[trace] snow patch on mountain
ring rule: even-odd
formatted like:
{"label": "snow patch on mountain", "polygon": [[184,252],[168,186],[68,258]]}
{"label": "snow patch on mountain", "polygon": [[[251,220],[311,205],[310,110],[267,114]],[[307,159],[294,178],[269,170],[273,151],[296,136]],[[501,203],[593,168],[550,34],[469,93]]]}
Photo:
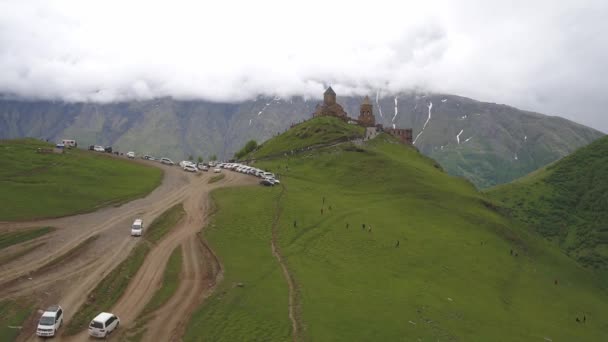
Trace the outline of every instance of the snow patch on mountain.
{"label": "snow patch on mountain", "polygon": [[379,95],[380,91],[378,90],[376,94],[376,104],[378,108],[379,114],[382,118],[383,116],[383,115],[380,103],[379,102]]}
{"label": "snow patch on mountain", "polygon": [[392,119],[392,122],[395,122],[395,120],[398,114],[398,99],[396,96],[394,99],[394,115]]}
{"label": "snow patch on mountain", "polygon": [[415,144],[420,135],[424,132],[424,130],[429,122],[431,118],[433,103],[431,102],[429,102],[428,109],[428,116],[426,121],[422,129],[418,134],[415,139],[414,138],[413,144]]}
{"label": "snow patch on mountain", "polygon": [[464,131],[463,129],[457,134],[456,138],[459,145],[460,143],[460,136],[463,132]]}

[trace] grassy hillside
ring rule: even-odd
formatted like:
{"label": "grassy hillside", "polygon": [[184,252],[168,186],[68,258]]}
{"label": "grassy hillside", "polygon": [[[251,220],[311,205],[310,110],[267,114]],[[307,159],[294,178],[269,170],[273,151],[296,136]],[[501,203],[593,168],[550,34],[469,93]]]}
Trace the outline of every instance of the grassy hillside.
{"label": "grassy hillside", "polygon": [[364,128],[357,125],[349,124],[339,119],[331,117],[317,117],[297,125],[274,138],[263,143],[250,157],[261,158],[300,149],[305,147],[317,145],[328,144],[358,138],[362,138],[364,134]]}
{"label": "grassy hillside", "polygon": [[[260,330],[274,331],[279,318],[287,319],[286,279],[279,274],[276,258],[272,261],[269,250],[273,215],[278,218],[278,243],[296,285],[295,302],[301,340],[328,341],[462,340],[499,341],[560,340],[601,341],[608,333],[603,314],[608,308],[608,295],[594,274],[578,266],[554,246],[498,213],[469,182],[446,175],[433,161],[422,156],[414,149],[400,144],[384,134],[364,146],[346,144],[262,162],[256,165],[283,174],[282,187],[233,189],[218,193],[217,228],[209,233],[212,246],[217,249],[226,269],[227,280],[220,289],[192,320],[188,333],[190,340],[215,339],[212,322],[222,322],[222,341],[241,340],[243,336],[258,336]],[[244,281],[244,288],[233,286],[238,281]],[[257,314],[260,308],[271,313]],[[244,321],[252,316],[261,320]],[[253,309],[252,303],[263,303]],[[584,317],[587,323],[576,323]],[[282,323],[281,331],[290,325]]]}
{"label": "grassy hillside", "polygon": [[[199,101],[181,101],[169,98],[104,104],[94,103],[65,103],[54,101],[34,101],[0,100],[0,138],[35,137],[56,141],[65,138],[74,138],[84,145],[96,144],[111,145],[120,151],[133,150],[141,153],[181,160],[190,155],[207,159],[215,153],[220,159],[228,159],[249,140],[263,141],[284,131],[294,123],[309,119],[320,99],[258,97],[254,100],[226,103]],[[562,157],[602,136],[601,132],[564,119],[520,110],[506,105],[482,102],[454,95],[407,92],[392,94],[380,91],[371,95],[376,122],[385,126],[412,128],[415,136],[419,135],[416,145],[423,154],[437,160],[448,173],[465,177],[482,189],[517,179]],[[358,115],[363,96],[338,96],[338,101],[352,118]]]}
{"label": "grassy hillside", "polygon": [[555,242],[571,256],[587,267],[608,270],[608,138],[602,138],[565,158],[516,182],[491,189],[487,194],[510,209],[510,214],[516,219],[529,225],[542,235]]}
{"label": "grassy hillside", "polygon": [[279,189],[252,188],[232,189],[220,189],[212,193],[218,211],[209,227],[205,228],[205,236],[212,245],[219,257],[225,270],[224,279],[215,292],[193,316],[184,338],[185,341],[289,341],[289,321],[287,316],[288,294],[280,269],[272,255],[270,247],[271,231]]}
{"label": "grassy hillside", "polygon": [[37,148],[47,148],[51,145],[34,139],[0,140],[0,203],[0,221],[63,216],[92,210],[101,206],[122,203],[147,194],[160,184],[162,173],[160,169],[146,166],[96,153],[73,149],[63,154],[54,154],[36,153]]}

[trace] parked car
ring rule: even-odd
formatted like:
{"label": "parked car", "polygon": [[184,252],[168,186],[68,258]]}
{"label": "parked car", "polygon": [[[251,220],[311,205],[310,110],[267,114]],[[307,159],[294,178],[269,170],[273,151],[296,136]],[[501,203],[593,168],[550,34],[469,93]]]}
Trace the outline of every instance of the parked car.
{"label": "parked car", "polygon": [[162,164],[171,165],[175,165],[175,163],[171,160],[168,158],[164,157],[160,159],[160,161]]}
{"label": "parked car", "polygon": [[119,327],[120,319],[115,315],[111,313],[102,312],[95,317],[90,323],[88,331],[90,336],[97,337],[105,338],[115,330]]}
{"label": "parked car", "polygon": [[215,167],[217,168],[214,168],[213,172],[216,173],[221,173],[221,168]]}
{"label": "parked car", "polygon": [[77,147],[77,144],[76,140],[70,139],[63,139],[62,142],[66,147]]}
{"label": "parked car", "polygon": [[63,312],[62,308],[58,305],[54,305],[47,308],[43,313],[39,320],[36,332],[37,336],[44,337],[51,337],[56,335],[57,331],[63,322]]}
{"label": "parked car", "polygon": [[179,166],[183,168],[183,167],[187,165],[191,165],[196,167],[196,164],[190,161],[184,161],[186,160],[179,162]]}
{"label": "parked car", "polygon": [[105,148],[103,146],[95,145],[94,147],[94,151],[99,152],[105,152]]}
{"label": "parked car", "polygon": [[89,145],[88,150],[94,151],[95,146],[93,145]]}
{"label": "parked car", "polygon": [[184,172],[185,171],[190,172],[198,172],[198,169],[193,165],[188,164],[183,167]]}
{"label": "parked car", "polygon": [[207,172],[209,171],[209,167],[205,165],[201,168],[202,171]]}
{"label": "parked car", "polygon": [[131,236],[141,236],[143,235],[144,227],[143,219],[136,219],[133,223],[131,229]]}
{"label": "parked car", "polygon": [[113,151],[111,146],[106,146],[104,149],[105,152],[108,153],[112,153],[112,151]]}
{"label": "parked car", "polygon": [[134,159],[135,157],[135,152],[131,151],[127,152],[126,156],[131,159]]}
{"label": "parked car", "polygon": [[260,185],[261,184],[265,186],[274,186],[274,183],[268,179],[265,178],[260,181]]}

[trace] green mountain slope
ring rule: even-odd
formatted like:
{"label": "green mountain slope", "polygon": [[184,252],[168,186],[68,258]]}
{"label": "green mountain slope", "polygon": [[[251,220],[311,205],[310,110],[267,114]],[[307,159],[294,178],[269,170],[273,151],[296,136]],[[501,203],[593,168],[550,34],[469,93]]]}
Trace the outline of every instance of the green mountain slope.
{"label": "green mountain slope", "polygon": [[[129,150],[181,160],[189,155],[207,157],[215,154],[221,159],[229,159],[247,141],[252,139],[261,142],[283,132],[293,124],[310,118],[320,100],[299,97],[285,98],[259,97],[253,100],[228,103],[216,103],[205,101],[180,101],[169,98],[104,104],[88,103],[69,103],[45,101],[25,101],[0,99],[0,138],[34,137],[55,140],[66,138],[75,138],[84,146],[92,144],[111,145],[122,151]],[[372,97],[376,122],[388,127],[412,128],[420,152],[438,161],[448,173],[465,177],[481,188],[509,182],[560,158],[602,136],[600,132],[564,119],[520,110],[506,105],[481,102],[458,96],[441,94],[404,93],[389,95],[378,94]],[[338,100],[351,117],[358,117],[362,96],[338,96]]]}
{"label": "green mountain slope", "polygon": [[283,134],[279,135],[273,139],[267,141],[260,145],[257,150],[253,152],[249,158],[263,158],[278,154],[296,151],[304,148],[337,143],[355,139],[362,139],[364,135],[365,129],[360,126],[346,123],[346,122],[329,117],[320,117],[314,120],[310,120],[294,126]]}
{"label": "green mountain slope", "polygon": [[598,269],[608,269],[608,138],[602,138],[565,158],[513,183],[500,186],[488,191],[488,195],[508,208],[513,217],[531,226],[542,235],[555,242],[571,256],[586,266]]}
{"label": "green mountain slope", "polygon": [[347,143],[259,162],[255,165],[282,174],[282,186],[222,190],[214,193],[219,209],[206,235],[225,267],[226,280],[193,317],[184,340],[264,340],[268,331],[274,331],[273,340],[288,340],[290,328],[286,293],[290,288],[270,247],[273,234],[294,285],[293,302],[299,340],[326,341],[456,341],[593,341],[602,340],[608,333],[603,314],[608,308],[608,294],[593,273],[580,267],[556,247],[503,216],[467,181],[447,175],[434,161],[423,156],[413,148],[399,144],[392,137],[382,135],[362,145]]}
{"label": "green mountain slope", "polygon": [[143,165],[124,159],[114,158],[106,154],[75,149],[69,150],[62,154],[48,153],[37,153],[37,148],[52,149],[52,145],[32,139],[23,139],[19,140],[0,140],[0,221],[21,220],[29,220],[37,218],[65,216],[92,210],[104,206],[123,203],[147,194],[160,184],[163,172],[157,168]]}

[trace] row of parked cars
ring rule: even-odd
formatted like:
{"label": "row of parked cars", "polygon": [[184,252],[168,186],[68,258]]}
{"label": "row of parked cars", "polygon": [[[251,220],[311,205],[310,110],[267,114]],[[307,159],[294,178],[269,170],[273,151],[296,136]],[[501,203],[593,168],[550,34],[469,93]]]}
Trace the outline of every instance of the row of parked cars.
{"label": "row of parked cars", "polygon": [[[38,322],[36,334],[40,337],[52,337],[56,335],[58,330],[63,323],[64,317],[64,312],[61,306],[57,305],[52,305],[45,310]],[[90,322],[88,331],[90,336],[105,338],[115,330],[120,325],[120,320],[116,315],[105,312],[99,314]]]}
{"label": "row of parked cars", "polygon": [[184,161],[186,160],[179,162],[179,166],[185,171],[190,172],[200,172],[198,171],[208,172],[211,170],[215,173],[219,173],[221,172],[221,168],[213,162],[205,163],[199,162],[201,163],[195,163],[191,161]]}
{"label": "row of parked cars", "polygon": [[261,169],[250,166],[237,163],[225,163],[220,165],[220,167],[238,172],[255,176],[261,178],[260,184],[267,186],[273,186],[281,183],[274,174]]}

